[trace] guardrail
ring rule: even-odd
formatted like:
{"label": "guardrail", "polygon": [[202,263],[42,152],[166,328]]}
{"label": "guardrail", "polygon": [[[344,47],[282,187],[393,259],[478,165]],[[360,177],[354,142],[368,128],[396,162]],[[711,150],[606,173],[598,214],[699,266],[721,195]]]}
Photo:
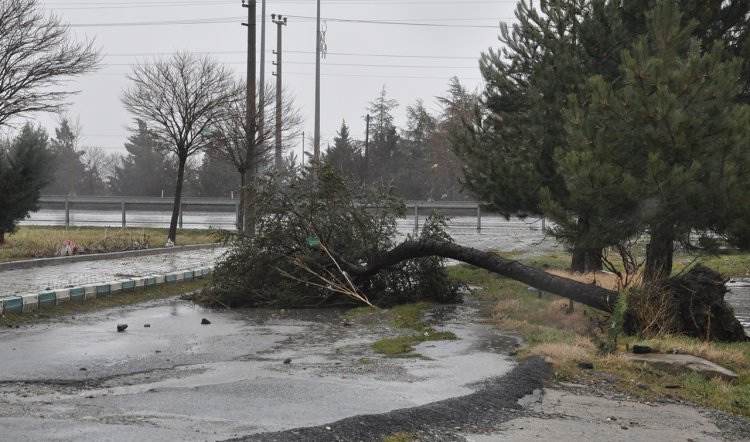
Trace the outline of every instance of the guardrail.
{"label": "guardrail", "polygon": [[[121,224],[124,228],[127,223],[127,215],[128,207],[165,207],[170,213],[174,205],[174,200],[170,197],[165,198],[155,197],[119,197],[97,196],[51,196],[47,195],[39,197],[40,208],[59,206],[63,207],[65,216],[64,226],[71,226],[70,214],[74,206],[85,207],[89,210],[113,210],[113,206],[119,206],[121,214]],[[180,203],[179,227],[183,228],[183,215],[186,208],[200,206],[214,208],[224,207],[235,213],[235,223],[239,223],[240,215],[240,205],[239,200],[226,198],[209,198],[183,197]]]}
{"label": "guardrail", "polygon": [[[65,220],[61,222],[59,212],[54,219],[40,219],[34,216],[23,224],[53,223],[66,225],[64,226],[110,223],[117,217],[116,213],[119,212],[120,223],[124,228],[129,222],[128,212],[153,211],[161,215],[171,213],[174,203],[172,197],[122,197],[92,196],[56,196],[44,195],[39,200],[41,208],[53,211],[63,211]],[[420,221],[433,210],[448,215],[470,216],[476,218],[476,231],[481,233],[483,214],[480,203],[463,201],[406,201],[407,213],[413,214],[413,224],[415,233],[419,230]],[[227,226],[239,223],[241,206],[238,199],[185,197],[181,199],[179,217],[179,227],[183,228],[185,213],[198,213],[202,209],[204,214],[220,212],[235,214],[233,218],[224,219],[218,223]],[[86,216],[88,211],[105,213],[109,215],[106,221],[93,221],[94,216],[89,212],[90,219],[71,220],[71,213],[78,212]],[[157,220],[131,222],[131,224],[162,224]],[[193,225],[212,224],[204,222],[192,222]],[[544,231],[544,219],[541,224]]]}

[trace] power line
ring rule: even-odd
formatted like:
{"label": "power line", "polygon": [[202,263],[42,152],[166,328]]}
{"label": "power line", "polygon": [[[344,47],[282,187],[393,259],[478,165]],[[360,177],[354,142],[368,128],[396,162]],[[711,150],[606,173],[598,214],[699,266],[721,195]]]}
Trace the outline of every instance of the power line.
{"label": "power line", "polygon": [[[405,26],[432,27],[465,28],[471,28],[475,29],[480,28],[485,28],[496,29],[497,25],[467,25],[438,23],[422,23],[413,21],[372,20],[363,19],[326,18],[323,20],[330,22],[355,23],[362,24],[400,25]],[[314,19],[314,17],[289,15],[290,18],[295,18],[305,20],[309,20]],[[515,18],[498,18],[499,21],[508,21],[515,20]]]}
{"label": "power line", "polygon": [[[478,65],[470,66],[459,66],[437,65],[405,65],[383,64],[351,63],[333,63],[327,62],[324,66],[338,66],[361,67],[372,67],[395,68],[424,68],[447,69],[478,69]],[[135,66],[137,63],[105,63],[100,66]],[[292,64],[305,65],[316,64],[313,62],[290,61],[286,61],[285,64]],[[245,64],[245,61],[219,61],[223,64]],[[151,65],[151,63],[138,64],[141,65]]]}
{"label": "power line", "polygon": [[[327,52],[327,56],[347,56],[370,57],[403,58],[443,59],[464,59],[477,60],[478,56],[462,56],[440,55],[404,54],[363,53],[331,52]],[[134,52],[132,53],[106,53],[105,56],[113,57],[154,56],[173,55],[173,52]],[[245,54],[245,51],[187,51],[196,54],[209,54],[220,55]],[[285,50],[286,53],[309,54],[314,54],[314,51]],[[269,49],[266,53],[272,53]]]}
{"label": "power line", "polygon": [[122,27],[145,26],[179,25],[215,24],[224,23],[232,23],[243,19],[245,17],[226,17],[222,18],[200,19],[167,20],[155,21],[123,22],[112,22],[90,23],[74,23],[65,25],[72,28],[93,27]]}
{"label": "power line", "polygon": [[[183,0],[174,2],[166,1],[124,2],[110,2],[106,5],[96,2],[66,2],[51,4],[46,4],[48,8],[60,10],[86,10],[109,9],[155,8],[170,7],[199,6],[210,6],[235,4],[236,0],[224,0],[212,1],[208,0],[198,1],[190,1]],[[324,0],[323,3],[338,4],[342,6],[357,5],[402,5],[406,4],[427,5],[436,5],[445,4],[454,5],[456,1],[445,0],[413,1],[415,0],[399,1],[398,0],[390,1],[384,0],[380,1],[366,0],[362,1],[346,0]],[[461,5],[470,4],[486,4],[509,3],[516,3],[516,0],[474,0],[470,1],[462,1]],[[276,0],[275,3],[284,4],[309,4],[309,1],[299,0]]]}
{"label": "power line", "polygon": [[[400,79],[415,79],[436,80],[447,81],[451,76],[421,76],[391,75],[358,74],[330,73],[322,73],[321,75],[325,77],[341,77],[364,78],[377,78]],[[95,72],[87,75],[94,76],[127,76],[131,72]],[[483,78],[477,77],[472,77],[458,76],[459,80],[474,81],[478,81],[483,80]],[[312,72],[285,72],[285,75],[303,75],[308,76],[315,74]]]}
{"label": "power line", "polygon": [[[414,76],[392,75],[381,75],[359,74],[338,74],[322,73],[321,75],[329,77],[345,77],[368,78],[382,78],[405,79],[431,79],[447,81],[450,77],[428,76]],[[314,75],[312,72],[287,72],[284,74],[295,75]],[[475,77],[459,77],[460,80],[483,80],[483,78]]]}
{"label": "power line", "polygon": [[[194,2],[185,1],[179,2],[154,2],[132,3],[112,3],[105,5],[98,3],[68,3],[72,6],[67,6],[46,5],[53,10],[96,10],[119,9],[148,8],[182,7],[199,6],[209,6],[213,7],[216,5],[235,3],[224,0],[213,2],[206,1]],[[76,6],[78,5],[86,5],[84,6]]]}
{"label": "power line", "polygon": [[[182,25],[198,25],[232,23],[241,20],[245,17],[222,17],[195,19],[163,20],[153,21],[115,22],[85,23],[72,23],[64,25],[73,28],[96,27],[124,27],[147,26]],[[479,29],[496,29],[498,25],[471,25],[440,23],[424,23],[404,21],[377,20],[355,19],[328,18],[322,18],[324,21],[333,22],[367,24],[390,25],[421,27],[450,28]],[[291,15],[288,17],[304,20],[315,20],[315,17],[305,16],[295,16]],[[499,18],[498,21],[512,21],[516,18]]]}

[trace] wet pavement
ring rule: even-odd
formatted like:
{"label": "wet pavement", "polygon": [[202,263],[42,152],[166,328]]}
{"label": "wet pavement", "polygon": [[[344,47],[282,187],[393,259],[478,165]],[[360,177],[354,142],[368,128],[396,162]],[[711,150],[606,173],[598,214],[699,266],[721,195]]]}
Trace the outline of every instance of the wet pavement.
{"label": "wet pavement", "polygon": [[734,279],[727,283],[727,287],[729,290],[725,297],[726,301],[731,305],[737,318],[744,327],[746,335],[750,336],[750,279],[744,278],[739,279]]}
{"label": "wet pavement", "polygon": [[101,283],[133,277],[167,273],[204,267],[212,267],[221,255],[226,251],[226,247],[218,247],[195,250],[173,250],[161,254],[102,260],[83,261],[59,265],[0,271],[0,297],[78,286]]}
{"label": "wet pavement", "polygon": [[[452,330],[459,340],[426,342],[417,347],[419,358],[386,358],[372,351],[371,344],[380,338],[410,331],[389,329],[382,314],[348,318],[340,310],[292,311],[248,310],[208,310],[183,300],[169,299],[72,318],[60,323],[41,324],[19,329],[0,330],[0,354],[7,355],[0,360],[0,422],[5,440],[218,440],[240,435],[318,425],[357,415],[377,413],[417,406],[474,392],[488,379],[504,375],[516,365],[507,355],[517,343],[516,339],[476,321],[480,305],[445,306],[430,317],[439,330]],[[128,323],[127,332],[117,333],[116,324]],[[211,324],[201,325],[202,317],[210,320]]]}

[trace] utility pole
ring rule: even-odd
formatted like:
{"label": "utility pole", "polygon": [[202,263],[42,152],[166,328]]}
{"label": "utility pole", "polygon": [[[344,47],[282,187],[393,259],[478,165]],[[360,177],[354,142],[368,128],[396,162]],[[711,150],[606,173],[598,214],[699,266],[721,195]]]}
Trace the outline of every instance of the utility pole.
{"label": "utility pole", "polygon": [[366,187],[367,183],[368,161],[369,135],[370,120],[370,116],[368,113],[365,118],[366,122],[366,136],[365,145],[364,162],[364,166],[363,183]]}
{"label": "utility pole", "polygon": [[321,47],[321,40],[322,38],[320,28],[320,0],[317,0],[316,36],[316,63],[315,86],[315,115],[314,138],[314,166],[318,168],[320,167],[320,69]]}
{"label": "utility pole", "polygon": [[301,163],[304,168],[305,165],[305,133],[306,132],[302,131],[302,152]]}
{"label": "utility pole", "polygon": [[265,108],[266,104],[265,91],[265,38],[266,34],[265,30],[266,10],[266,0],[261,0],[261,27],[260,50],[260,58],[259,62],[260,66],[259,72],[258,99],[258,119],[259,125],[258,132],[262,135],[258,138],[266,141],[265,132]]}
{"label": "utility pole", "polygon": [[276,92],[275,145],[275,166],[277,171],[281,171],[282,165],[282,141],[281,137],[282,101],[282,26],[286,26],[287,22],[287,18],[279,14],[271,14],[272,22],[277,25],[277,49],[275,53],[277,57],[275,64],[277,68],[276,73]]}
{"label": "utility pole", "polygon": [[[247,143],[247,155],[249,166],[246,172],[249,176],[245,181],[250,188],[254,188],[254,181],[256,177],[256,132],[256,0],[242,0],[242,6],[248,9],[248,22],[242,24],[248,27],[247,66],[246,114],[245,132]],[[243,234],[254,235],[255,231],[253,198],[248,195],[247,189],[243,210]]]}

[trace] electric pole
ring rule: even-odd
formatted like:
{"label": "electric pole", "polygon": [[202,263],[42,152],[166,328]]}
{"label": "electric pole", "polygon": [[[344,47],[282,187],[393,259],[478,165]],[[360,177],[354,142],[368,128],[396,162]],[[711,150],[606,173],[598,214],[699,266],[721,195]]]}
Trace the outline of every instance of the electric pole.
{"label": "electric pole", "polygon": [[[256,163],[257,159],[256,150],[256,69],[256,0],[242,0],[242,6],[248,9],[248,22],[242,24],[248,27],[247,66],[246,114],[245,132],[247,143],[247,149],[246,153],[249,166],[246,172],[249,179],[245,180],[249,188],[253,188],[256,175]],[[255,231],[253,198],[246,194],[243,210],[243,234],[254,235]]]}
{"label": "electric pole", "polygon": [[258,99],[258,120],[259,124],[258,131],[261,135],[258,139],[265,140],[265,108],[266,104],[265,91],[265,38],[266,34],[265,30],[266,10],[266,0],[261,0],[261,23],[260,54],[260,58],[259,62],[260,66],[259,72]]}
{"label": "electric pole", "polygon": [[365,143],[364,162],[364,166],[363,183],[366,187],[367,183],[368,161],[369,135],[370,120],[370,116],[368,113],[365,118],[366,122],[366,138]]}
{"label": "electric pole", "polygon": [[314,154],[313,158],[315,167],[320,168],[320,69],[321,47],[321,39],[322,39],[320,27],[320,0],[317,0],[316,36],[316,63],[315,86],[315,114],[314,137]]}
{"label": "electric pole", "polygon": [[275,63],[276,67],[276,92],[275,145],[275,166],[277,171],[281,171],[282,165],[282,141],[281,137],[282,101],[282,26],[286,26],[287,22],[287,18],[279,14],[271,14],[272,22],[277,25],[277,49],[275,52],[277,59]]}

